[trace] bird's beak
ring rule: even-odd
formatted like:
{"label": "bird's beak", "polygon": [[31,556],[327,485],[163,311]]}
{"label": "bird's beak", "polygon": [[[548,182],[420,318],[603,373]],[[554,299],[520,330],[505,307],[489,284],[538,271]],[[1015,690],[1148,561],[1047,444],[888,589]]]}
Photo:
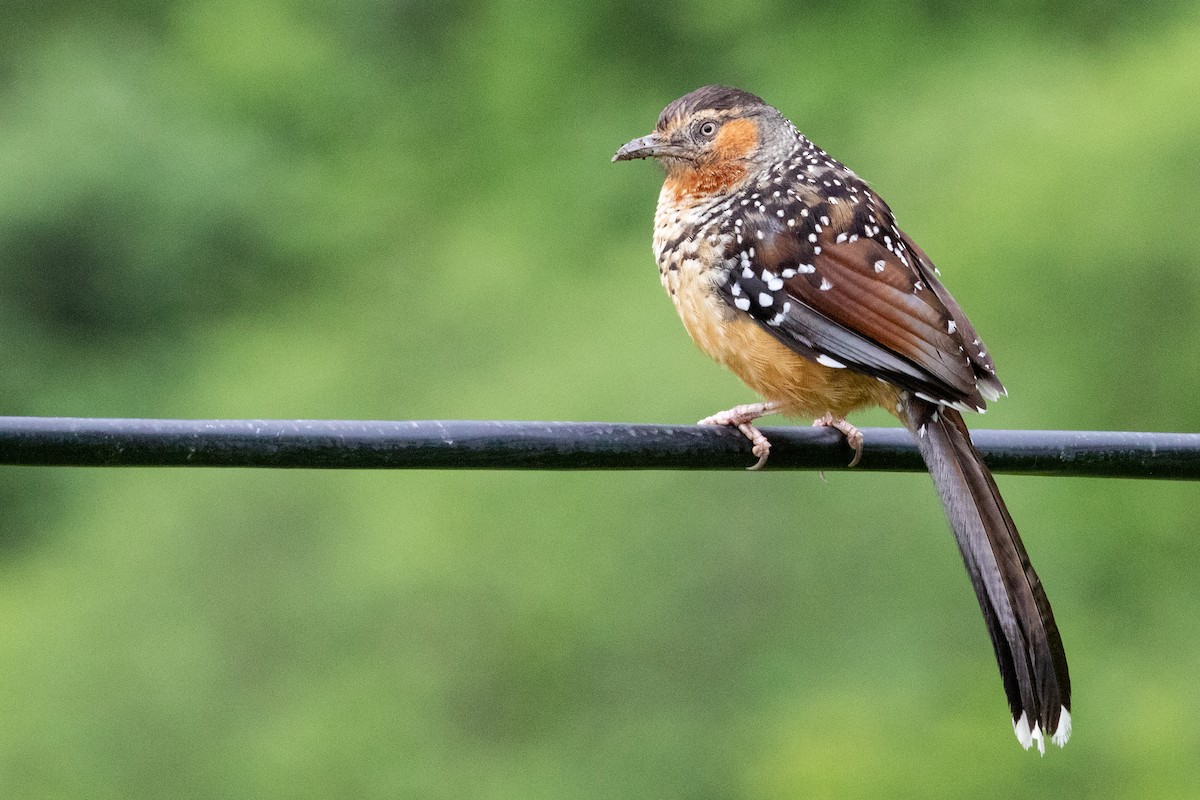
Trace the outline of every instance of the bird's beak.
{"label": "bird's beak", "polygon": [[656,133],[653,133],[633,140],[620,147],[612,158],[612,162],[666,156],[676,156],[681,154],[678,147],[665,140]]}

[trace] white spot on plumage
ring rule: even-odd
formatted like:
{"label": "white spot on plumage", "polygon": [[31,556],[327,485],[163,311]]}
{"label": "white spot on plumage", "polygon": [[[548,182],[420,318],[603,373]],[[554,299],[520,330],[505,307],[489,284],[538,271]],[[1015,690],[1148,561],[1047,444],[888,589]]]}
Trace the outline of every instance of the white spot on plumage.
{"label": "white spot on plumage", "polygon": [[810,243],[814,243],[817,241],[817,237],[816,233],[809,233],[807,238]]}
{"label": "white spot on plumage", "polygon": [[797,274],[796,270],[792,268],[786,268],[781,271],[781,277],[785,279],[789,279]]}
{"label": "white spot on plumage", "polygon": [[880,260],[875,261],[873,266],[875,272],[879,273],[883,271],[886,265],[884,260],[880,259]]}
{"label": "white spot on plumage", "polygon": [[827,291],[834,287],[826,277],[822,277],[821,282],[819,288],[822,291]]}
{"label": "white spot on plumage", "polygon": [[848,235],[844,232],[839,233],[836,239],[836,243],[843,243],[847,241]]}
{"label": "white spot on plumage", "polygon": [[760,306],[764,307],[768,307],[772,305],[773,301],[773,296],[767,293],[763,292],[758,295],[758,301]]}
{"label": "white spot on plumage", "polygon": [[774,278],[767,282],[768,289],[772,291],[778,291],[783,288],[784,282],[781,278]]}
{"label": "white spot on plumage", "polygon": [[743,311],[749,311],[751,304],[749,298],[744,297],[740,297],[735,299],[735,306],[739,309]]}
{"label": "white spot on plumage", "polygon": [[731,288],[731,293],[734,297],[738,297],[742,294],[742,290],[739,283],[735,282]]}
{"label": "white spot on plumage", "polygon": [[956,332],[957,328],[957,324],[955,320],[952,319],[947,322],[948,333],[952,334]]}
{"label": "white spot on plumage", "polygon": [[809,264],[805,264],[801,263],[803,264],[798,264],[797,268],[798,272],[806,274],[810,274],[815,272],[815,266]]}
{"label": "white spot on plumage", "polygon": [[828,367],[841,369],[846,367],[846,365],[824,354],[819,354],[816,359],[817,363]]}

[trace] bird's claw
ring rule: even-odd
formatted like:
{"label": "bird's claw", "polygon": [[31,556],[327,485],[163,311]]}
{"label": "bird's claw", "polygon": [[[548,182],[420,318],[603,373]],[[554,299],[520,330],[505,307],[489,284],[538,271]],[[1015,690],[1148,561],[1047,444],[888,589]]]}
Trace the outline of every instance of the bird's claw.
{"label": "bird's claw", "polygon": [[737,428],[752,444],[752,452],[758,459],[756,463],[746,469],[750,471],[758,471],[764,467],[769,457],[771,446],[769,440],[751,423],[759,417],[772,413],[780,406],[776,403],[743,404],[714,414],[699,421],[698,425],[717,425]]}
{"label": "bird's claw", "polygon": [[831,427],[839,431],[845,436],[847,443],[854,451],[854,455],[848,466],[853,468],[860,462],[863,450],[863,435],[860,430],[843,418],[835,416],[828,412],[822,417],[817,419],[812,423],[813,427]]}
{"label": "bird's claw", "polygon": [[749,471],[758,471],[764,467],[768,459],[771,448],[770,442],[759,430],[749,423],[743,423],[736,427],[752,442],[752,453],[759,458],[756,463],[746,468]]}

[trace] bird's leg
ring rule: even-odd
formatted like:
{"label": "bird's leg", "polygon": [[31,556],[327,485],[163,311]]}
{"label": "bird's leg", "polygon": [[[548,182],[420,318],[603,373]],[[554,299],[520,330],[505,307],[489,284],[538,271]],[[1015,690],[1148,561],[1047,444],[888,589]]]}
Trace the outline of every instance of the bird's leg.
{"label": "bird's leg", "polygon": [[823,417],[817,419],[812,423],[812,427],[831,427],[843,433],[849,445],[854,451],[854,456],[849,464],[850,467],[856,466],[861,458],[863,447],[863,436],[861,431],[842,417],[836,417],[828,411]]}
{"label": "bird's leg", "polygon": [[735,427],[752,443],[752,452],[759,460],[747,470],[759,470],[764,466],[769,455],[771,446],[769,440],[757,429],[751,423],[758,418],[775,412],[782,407],[782,403],[774,402],[762,402],[758,403],[739,405],[700,420],[697,425],[717,425]]}

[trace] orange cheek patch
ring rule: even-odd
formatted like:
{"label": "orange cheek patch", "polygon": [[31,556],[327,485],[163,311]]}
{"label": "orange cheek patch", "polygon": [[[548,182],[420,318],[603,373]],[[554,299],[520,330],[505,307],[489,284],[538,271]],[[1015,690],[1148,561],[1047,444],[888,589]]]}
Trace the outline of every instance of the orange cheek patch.
{"label": "orange cheek patch", "polygon": [[706,157],[695,163],[675,169],[667,176],[666,187],[672,195],[673,202],[686,204],[685,198],[689,196],[703,196],[731,189],[746,177],[747,168],[743,159],[758,146],[758,133],[756,123],[748,119],[741,118],[731,120],[722,127],[713,142]]}
{"label": "orange cheek patch", "polygon": [[751,119],[739,118],[727,122],[721,129],[712,145],[713,152],[718,160],[740,159],[755,149],[758,144],[757,126]]}

